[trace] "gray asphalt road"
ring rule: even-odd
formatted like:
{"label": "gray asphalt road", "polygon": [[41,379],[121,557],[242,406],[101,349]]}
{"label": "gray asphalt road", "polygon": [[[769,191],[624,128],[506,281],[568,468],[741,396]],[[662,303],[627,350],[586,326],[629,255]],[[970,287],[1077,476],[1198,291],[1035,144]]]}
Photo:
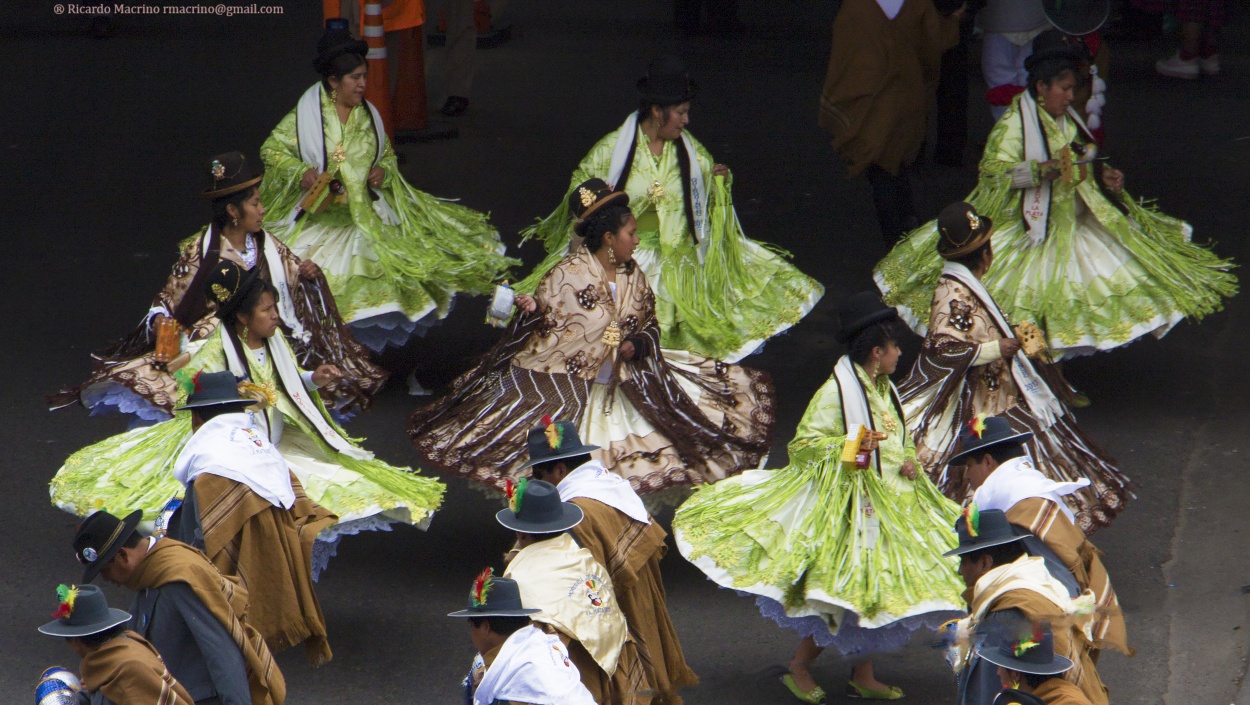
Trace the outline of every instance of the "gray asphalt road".
{"label": "gray asphalt road", "polygon": [[[208,156],[237,147],[252,152],[315,77],[310,66],[319,25],[316,4],[285,1],[282,17],[117,17],[111,40],[88,38],[86,17],[54,14],[50,1],[5,6],[0,29],[7,52],[4,128],[0,128],[3,232],[3,457],[0,475],[0,662],[0,693],[27,699],[41,668],[73,661],[66,647],[33,631],[50,611],[53,586],[79,577],[67,544],[76,521],[48,505],[46,482],[69,452],[124,428],[118,418],[89,418],[80,410],[47,413],[41,395],[85,376],[89,351],[131,328],[165,277],[176,244],[208,220],[199,172]],[[829,295],[807,319],[748,363],[773,372],[782,402],[773,465],[785,462],[784,445],[807,402],[841,352],[832,337],[834,302],[870,285],[869,266],[882,255],[866,183],[848,179],[814,122],[833,8],[820,0],[743,3],[750,34],[737,39],[681,38],[670,28],[667,2],[546,0],[509,6],[517,38],[483,54],[472,106],[456,142],[404,147],[406,175],[420,188],[489,212],[511,245],[517,230],[558,203],[574,164],[596,139],[616,127],[635,103],[633,84],[650,57],[662,50],[681,50],[702,88],[690,129],[735,173],[736,204],[748,234],[792,249],[803,269],[825,282]],[[1250,581],[1244,353],[1249,318],[1243,297],[1200,325],[1182,324],[1165,339],[1070,363],[1068,373],[1095,401],[1080,420],[1138,481],[1138,498],[1114,525],[1097,536],[1125,607],[1138,657],[1105,656],[1100,667],[1117,703],[1232,703],[1245,671],[1249,606],[1237,587]],[[461,605],[470,578],[505,549],[509,539],[492,520],[495,503],[456,480],[428,533],[404,529],[348,539],[318,586],[336,658],[325,668],[310,670],[296,651],[280,655],[293,703],[451,703],[472,651],[463,625],[442,616]],[[1112,156],[1134,190],[1195,224],[1198,239],[1217,239],[1219,252],[1245,261],[1250,99],[1244,16],[1224,39],[1225,77],[1193,84],[1165,83],[1150,71],[1163,43],[1115,44],[1108,119]],[[788,659],[796,638],[760,617],[751,602],[714,587],[674,552],[664,564],[672,614],[702,685],[688,693],[690,703],[786,703],[789,696],[759,673]],[[388,362],[417,367],[428,387],[446,382],[496,335],[480,323],[483,300],[467,300],[429,336]],[[918,703],[951,702],[951,679],[939,655],[920,636],[904,652],[879,659],[878,673]],[[402,424],[416,402],[396,386],[350,429],[389,462],[412,462]],[[925,166],[918,184],[924,214],[966,194],[975,170]],[[850,665],[829,654],[816,671],[828,691],[839,694]],[[978,103],[974,110],[973,141],[984,138],[990,120]],[[433,101],[439,101],[440,50],[431,54]],[[129,598],[109,587],[118,605]]]}

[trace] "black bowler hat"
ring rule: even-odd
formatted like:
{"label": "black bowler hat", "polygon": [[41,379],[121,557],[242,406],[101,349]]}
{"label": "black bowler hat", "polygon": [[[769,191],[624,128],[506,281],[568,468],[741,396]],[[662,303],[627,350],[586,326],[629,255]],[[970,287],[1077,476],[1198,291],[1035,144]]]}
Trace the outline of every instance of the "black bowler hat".
{"label": "black bowler hat", "polygon": [[552,421],[549,416],[543,416],[541,427],[529,431],[527,440],[529,459],[520,469],[525,469],[540,463],[583,455],[599,449],[599,446],[583,444],[578,435],[575,425],[569,421]]}
{"label": "black bowler hat", "polygon": [[628,205],[629,197],[624,191],[614,191],[601,178],[591,178],[578,186],[569,194],[568,203],[570,210],[580,222],[596,211],[610,204]]}
{"label": "black bowler hat", "polygon": [[956,259],[975,251],[985,244],[992,237],[993,221],[988,216],[980,215],[973,206],[965,202],[959,202],[946,206],[940,213],[937,220],[939,238],[937,244],[938,254],[945,259]]}
{"label": "black bowler hat", "polygon": [[492,617],[522,617],[532,615],[543,611],[536,608],[525,608],[522,603],[517,581],[507,578],[494,576],[492,568],[487,568],[476,578],[470,591],[467,609],[449,613],[448,617],[467,617],[471,618]]}
{"label": "black bowler hat", "polygon": [[499,511],[496,516],[500,524],[507,528],[520,533],[534,534],[557,533],[573,528],[583,520],[584,514],[580,507],[562,501],[555,486],[547,482],[523,478],[517,481],[508,480],[507,492],[509,507]]}
{"label": "black bowler hat", "polygon": [[212,185],[201,192],[203,196],[213,200],[237,193],[258,184],[263,179],[263,174],[252,167],[244,155],[237,150],[214,156],[210,161],[207,170]]}
{"label": "black bowler hat", "polygon": [[982,415],[977,415],[961,428],[959,439],[960,451],[948,460],[948,464],[958,464],[972,454],[983,452],[995,447],[1010,445],[1022,445],[1033,438],[1033,434],[1027,431],[1021,432],[1012,427],[1009,420],[1003,416],[986,417]]}
{"label": "black bowler hat", "polygon": [[1026,58],[1024,66],[1027,71],[1032,71],[1035,66],[1042,61],[1059,58],[1078,64],[1084,59],[1089,59],[1088,50],[1085,46],[1076,44],[1079,40],[1057,29],[1050,29],[1034,37],[1032,54]]}
{"label": "black bowler hat", "polygon": [[44,634],[60,637],[83,637],[102,632],[129,621],[132,615],[122,610],[110,608],[104,595],[98,587],[91,585],[72,586],[60,585],[57,590],[58,607],[54,614],[55,619],[39,627],[38,631]]}
{"label": "black bowler hat", "polygon": [[1066,34],[1079,36],[1091,33],[1099,29],[1108,19],[1110,12],[1110,0],[1042,0],[1042,8],[1048,20],[1057,28]]}
{"label": "black bowler hat", "polygon": [[839,306],[838,313],[839,332],[835,335],[840,344],[848,344],[861,332],[874,324],[890,320],[898,320],[897,309],[884,304],[875,292],[866,291],[855,294],[842,301]]}
{"label": "black bowler hat", "polygon": [[212,372],[214,373],[201,372],[193,378],[194,390],[189,396],[186,403],[181,406],[175,408],[175,411],[214,406],[239,406],[239,411],[257,402],[254,400],[241,397],[238,390],[238,380],[231,371]]}
{"label": "black bowler hat", "polygon": [[236,312],[253,287],[259,283],[260,266],[247,270],[231,260],[221,259],[207,276],[206,285],[208,298],[216,304],[218,318],[223,319],[230,314]]}
{"label": "black bowler hat", "polygon": [[956,520],[955,529],[959,539],[958,547],[942,554],[947,557],[965,554],[981,549],[1022,540],[1024,536],[1016,535],[1004,512],[1000,510],[990,510],[980,511],[974,503],[964,508],[962,515]]}
{"label": "black bowler hat", "polygon": [[991,633],[986,635],[985,643],[979,650],[980,657],[992,664],[1027,674],[1054,676],[1073,668],[1073,661],[1063,656],[1055,654],[1053,633],[1048,622],[1035,625],[1025,618],[1010,619],[1007,624],[995,624]]}
{"label": "black bowler hat", "polygon": [[328,76],[333,68],[333,61],[343,54],[354,53],[366,58],[368,51],[368,46],[367,42],[352,35],[350,31],[337,23],[332,26],[328,19],[326,30],[318,41],[317,48],[317,55],[313,62],[314,69],[323,76]]}
{"label": "black bowler hat", "polygon": [[664,55],[653,60],[648,66],[646,76],[638,80],[636,84],[638,90],[644,99],[655,104],[672,105],[684,103],[694,99],[699,87],[690,80],[686,65],[680,58],[670,55]]}
{"label": "black bowler hat", "polygon": [[136,510],[121,520],[107,511],[98,511],[89,516],[79,525],[72,544],[78,561],[86,566],[82,579],[82,583],[90,583],[96,576],[101,568],[112,559],[135,530],[142,517],[142,510]]}

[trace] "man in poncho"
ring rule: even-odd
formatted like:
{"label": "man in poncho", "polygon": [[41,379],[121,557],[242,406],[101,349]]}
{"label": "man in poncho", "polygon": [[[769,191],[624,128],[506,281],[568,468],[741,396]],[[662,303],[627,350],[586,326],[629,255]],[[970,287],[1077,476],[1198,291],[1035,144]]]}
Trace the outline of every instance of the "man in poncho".
{"label": "man in poncho", "polygon": [[581,508],[585,519],[571,530],[578,544],[591,552],[596,562],[607,568],[623,614],[658,703],[680,703],[679,688],[698,684],[698,679],[687,664],[668,611],[659,562],[667,551],[665,530],[653,520],[629,482],[608,470],[589,454],[598,447],[582,443],[572,422],[544,420],[544,426],[530,431],[528,439],[529,461],[532,477],[556,485],[561,500]]}
{"label": "man in poncho", "polygon": [[230,371],[198,374],[186,404],[178,409],[191,411],[193,434],[174,464],[174,475],[188,489],[172,536],[204,551],[222,575],[236,576],[252,598],[247,622],[258,630],[272,649],[281,650],[304,641],[309,662],[317,666],[329,661],[332,655],[326,637],[325,622],[313,586],[311,567],[313,544],[319,532],[336,521],[335,515],[308,499],[280,453],[245,410],[258,400],[240,396],[239,385],[245,386],[251,394],[266,396],[264,389],[247,382],[239,383]]}

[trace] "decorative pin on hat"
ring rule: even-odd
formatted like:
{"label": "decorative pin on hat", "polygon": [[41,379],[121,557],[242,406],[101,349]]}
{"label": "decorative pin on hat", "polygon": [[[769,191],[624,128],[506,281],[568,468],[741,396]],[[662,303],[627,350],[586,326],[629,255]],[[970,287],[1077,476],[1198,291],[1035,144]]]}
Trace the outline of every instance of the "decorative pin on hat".
{"label": "decorative pin on hat", "polygon": [[203,196],[213,200],[237,193],[258,184],[263,179],[263,174],[253,169],[243,153],[237,150],[215,156],[209,163],[208,172],[212,180],[211,186],[202,192]]}
{"label": "decorative pin on hat", "polygon": [[937,247],[939,255],[945,259],[957,259],[977,250],[990,240],[993,233],[993,220],[987,216],[979,214],[972,205],[965,202],[958,202],[948,206],[941,211],[937,220],[939,236]]}
{"label": "decorative pin on hat", "polygon": [[73,546],[77,560],[86,566],[82,580],[84,584],[92,581],[98,573],[116,554],[135,530],[142,518],[143,511],[137,509],[122,520],[106,511],[98,511],[87,517],[79,526],[73,541]]}
{"label": "decorative pin on hat", "polygon": [[613,204],[628,205],[629,199],[628,195],[622,191],[614,191],[604,180],[597,178],[592,178],[578,185],[569,195],[569,209],[580,222],[586,220],[590,215],[604,207]]}

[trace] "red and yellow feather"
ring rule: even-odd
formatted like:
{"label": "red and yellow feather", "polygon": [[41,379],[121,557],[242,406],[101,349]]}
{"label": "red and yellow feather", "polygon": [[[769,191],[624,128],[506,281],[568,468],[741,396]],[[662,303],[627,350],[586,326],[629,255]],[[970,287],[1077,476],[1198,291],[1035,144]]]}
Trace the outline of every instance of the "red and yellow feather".
{"label": "red and yellow feather", "polygon": [[487,567],[478,575],[473,584],[470,595],[471,603],[473,607],[481,607],[486,603],[490,591],[493,586],[493,568]]}

